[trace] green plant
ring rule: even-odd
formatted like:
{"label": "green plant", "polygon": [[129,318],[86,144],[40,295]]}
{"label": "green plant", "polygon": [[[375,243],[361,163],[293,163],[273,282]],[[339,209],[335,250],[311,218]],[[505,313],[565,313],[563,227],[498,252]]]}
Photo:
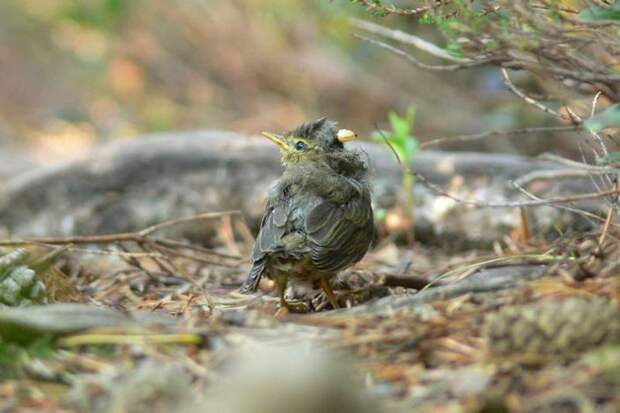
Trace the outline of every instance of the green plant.
{"label": "green plant", "polygon": [[46,289],[44,284],[33,269],[29,267],[27,261],[29,257],[28,252],[22,249],[17,249],[5,255],[0,254],[0,305],[15,306],[27,305],[45,302],[46,298],[45,293]]}
{"label": "green plant", "polygon": [[20,371],[23,366],[36,359],[50,359],[54,354],[53,344],[51,336],[43,336],[26,345],[22,345],[15,343],[2,342],[0,337],[0,380],[17,379]]}
{"label": "green plant", "polygon": [[387,143],[397,155],[402,167],[402,187],[405,197],[405,202],[404,209],[410,221],[412,234],[415,222],[415,216],[413,211],[414,203],[413,185],[415,180],[411,170],[411,165],[414,155],[419,151],[419,144],[412,131],[414,126],[416,110],[412,105],[407,110],[404,116],[400,116],[395,112],[391,110],[388,114],[388,119],[390,124],[391,130],[387,131],[380,130],[373,133],[371,137],[375,141]]}

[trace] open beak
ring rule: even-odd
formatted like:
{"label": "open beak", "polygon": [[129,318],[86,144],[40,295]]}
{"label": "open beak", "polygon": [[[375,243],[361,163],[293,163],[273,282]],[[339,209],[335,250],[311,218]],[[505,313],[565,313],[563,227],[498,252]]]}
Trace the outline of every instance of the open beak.
{"label": "open beak", "polygon": [[271,141],[277,145],[283,150],[287,150],[289,148],[288,147],[283,137],[267,132],[261,132],[262,136],[263,136]]}
{"label": "open beak", "polygon": [[337,133],[337,138],[340,142],[344,143],[349,142],[354,140],[358,137],[357,136],[353,131],[345,129],[340,129]]}

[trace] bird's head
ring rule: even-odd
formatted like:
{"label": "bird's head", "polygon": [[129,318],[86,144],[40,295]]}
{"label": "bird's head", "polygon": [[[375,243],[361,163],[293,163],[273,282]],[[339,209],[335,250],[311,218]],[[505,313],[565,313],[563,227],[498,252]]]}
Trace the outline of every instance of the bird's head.
{"label": "bird's head", "polygon": [[322,155],[326,155],[343,150],[343,143],[354,140],[356,136],[353,132],[345,129],[338,129],[335,122],[331,121],[326,118],[322,118],[312,122],[305,123],[293,130],[280,135],[263,131],[262,135],[276,144],[279,148],[282,156],[282,160],[285,165],[297,163],[308,160],[321,158]]}

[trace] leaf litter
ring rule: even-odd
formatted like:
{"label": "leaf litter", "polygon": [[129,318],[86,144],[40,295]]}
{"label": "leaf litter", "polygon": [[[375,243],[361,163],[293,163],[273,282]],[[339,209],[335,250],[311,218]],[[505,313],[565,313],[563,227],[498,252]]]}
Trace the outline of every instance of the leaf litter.
{"label": "leaf litter", "polygon": [[[49,304],[40,306],[0,308],[0,411],[41,410],[54,411],[164,411],[236,405],[237,411],[259,411],[258,406],[270,406],[271,411],[318,409],[347,412],[359,405],[359,396],[379,403],[374,411],[559,411],[612,411],[620,405],[619,273],[620,248],[611,235],[599,246],[596,235],[550,242],[507,242],[500,255],[490,257],[486,251],[460,253],[416,245],[413,249],[389,242],[371,251],[361,263],[341,274],[333,285],[343,308],[333,311],[323,295],[308,297],[310,312],[274,319],[277,303],[272,282],[262,283],[260,292],[251,297],[236,292],[247,271],[251,238],[241,236],[230,214],[217,225],[218,245],[207,247],[166,239],[171,250],[133,241],[106,245],[105,254],[87,254],[66,247],[40,275],[46,284]],[[231,379],[242,375],[247,383],[267,382],[287,393],[275,397],[259,384],[254,392],[235,391]],[[525,282],[485,289],[486,282],[517,267]],[[317,396],[341,385],[344,400],[326,399],[325,405],[315,405]],[[40,246],[26,246],[33,257],[46,255]],[[270,360],[270,368],[254,365],[264,357]],[[326,362],[336,355],[343,363]],[[329,376],[341,377],[336,384],[329,381]]]}

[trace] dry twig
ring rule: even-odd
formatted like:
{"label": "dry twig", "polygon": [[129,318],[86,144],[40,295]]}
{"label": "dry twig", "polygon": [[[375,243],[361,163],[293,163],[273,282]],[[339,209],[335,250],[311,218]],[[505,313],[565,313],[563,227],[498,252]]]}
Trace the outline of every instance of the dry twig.
{"label": "dry twig", "polygon": [[398,30],[390,29],[380,25],[363,20],[354,18],[350,20],[353,26],[371,33],[383,36],[399,42],[413,46],[431,55],[447,60],[459,63],[472,62],[472,59],[463,59],[452,56],[450,53],[434,44],[414,35]]}
{"label": "dry twig", "polygon": [[[167,257],[180,257],[190,259],[205,264],[236,268],[240,257],[216,252],[203,247],[195,246],[179,241],[162,238],[151,237],[154,233],[173,226],[203,220],[216,219],[233,216],[240,215],[240,211],[222,211],[224,212],[206,213],[170,220],[148,227],[136,232],[84,236],[50,237],[35,238],[20,240],[0,240],[0,246],[12,246],[35,245],[50,248],[55,248],[59,245],[70,246],[62,248],[72,251],[93,254],[117,255],[127,260],[130,264],[143,269],[137,258],[147,257],[153,260],[164,272],[172,274],[177,272],[175,267]],[[72,246],[86,244],[114,244],[123,251],[107,251],[79,249]],[[208,259],[195,254],[188,254],[181,251],[189,250],[214,256],[224,259],[235,260],[235,264],[228,263],[218,260]],[[124,243],[134,243],[142,252],[131,252],[125,247]]]}
{"label": "dry twig", "polygon": [[373,12],[378,12],[387,15],[391,14],[405,16],[419,16],[423,15],[434,8],[431,6],[421,6],[413,8],[400,8],[393,5],[385,5],[379,4],[370,0],[359,0],[365,6],[368,11]]}
{"label": "dry twig", "polygon": [[477,207],[488,208],[509,208],[526,207],[549,206],[560,203],[566,203],[601,198],[620,193],[620,189],[614,189],[607,191],[577,195],[562,197],[557,197],[546,199],[514,202],[494,203],[485,202],[481,201],[467,200],[447,192],[437,185],[430,182],[421,174],[415,173],[416,178],[429,189],[438,194],[449,198],[460,203]]}
{"label": "dry twig", "polygon": [[544,132],[577,131],[583,126],[580,125],[569,125],[565,126],[535,127],[524,128],[504,131],[487,131],[475,134],[465,135],[458,135],[446,137],[431,138],[420,144],[420,148],[424,149],[430,146],[440,145],[444,143],[465,142],[475,141],[491,137],[500,136],[506,136],[527,135]]}

